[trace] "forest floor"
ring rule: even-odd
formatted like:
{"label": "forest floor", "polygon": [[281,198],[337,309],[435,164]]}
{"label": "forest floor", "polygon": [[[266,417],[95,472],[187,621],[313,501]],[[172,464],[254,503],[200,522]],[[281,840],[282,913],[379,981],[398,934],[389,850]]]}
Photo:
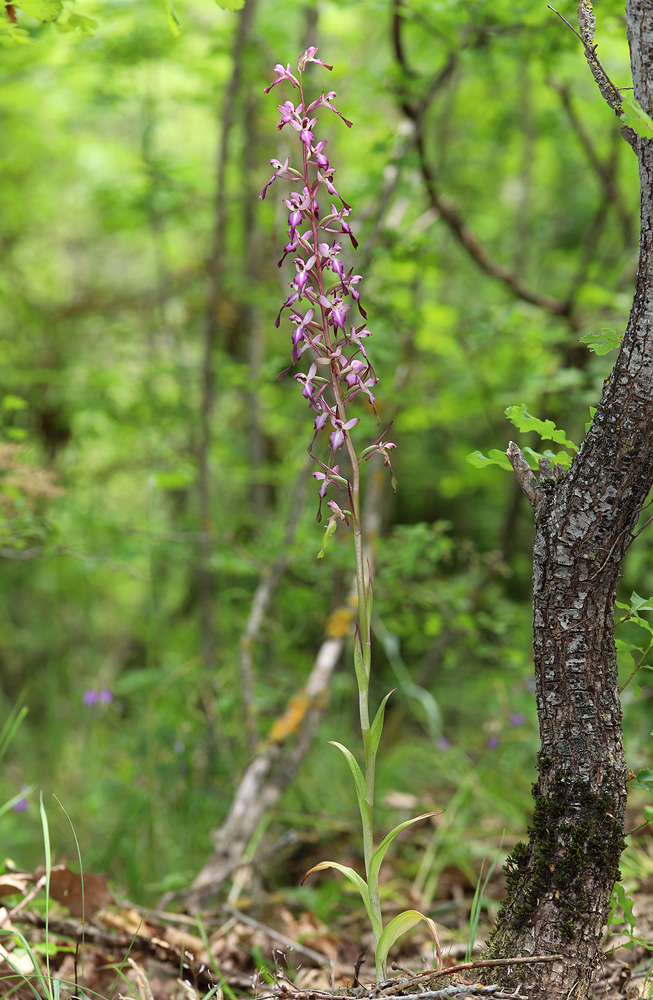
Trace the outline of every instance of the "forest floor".
{"label": "forest floor", "polygon": [[[51,869],[46,903],[44,872],[12,872],[0,876],[0,997],[76,1000],[133,998],[137,1000],[194,1000],[274,997],[279,1000],[327,1000],[333,990],[356,986],[356,969],[362,988],[352,990],[356,996],[370,999],[373,974],[368,962],[360,963],[360,947],[367,943],[362,914],[351,912],[327,926],[281,893],[239,900],[236,905],[224,903],[198,917],[181,912],[145,909],[128,902],[115,903],[104,877],[84,874],[84,882],[63,864]],[[435,905],[446,976],[423,981],[435,962],[433,941],[418,929],[402,938],[393,949],[393,975],[422,977],[408,992],[424,994],[424,1000],[436,1000],[439,988],[464,983],[464,971],[457,968],[466,961],[473,888],[454,872],[443,882],[444,890]],[[653,881],[651,877],[632,895],[638,942],[613,935],[607,940],[596,986],[596,1000],[629,1000],[652,993],[652,982],[647,980],[653,959]],[[485,901],[492,914],[502,893],[502,875],[495,875],[487,887]],[[480,922],[471,958],[478,961],[490,925]],[[492,970],[488,967],[483,975],[486,992],[498,999],[508,996],[492,990]]]}

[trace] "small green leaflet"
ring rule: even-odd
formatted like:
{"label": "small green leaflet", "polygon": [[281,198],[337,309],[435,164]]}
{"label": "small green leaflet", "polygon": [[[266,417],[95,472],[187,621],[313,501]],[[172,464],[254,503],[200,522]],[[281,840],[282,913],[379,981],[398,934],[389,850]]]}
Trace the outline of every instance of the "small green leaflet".
{"label": "small green leaflet", "polygon": [[20,0],[15,5],[27,14],[41,21],[48,21],[55,20],[58,16],[62,9],[62,4],[61,0]]}
{"label": "small green leaflet", "polygon": [[623,111],[620,120],[627,126],[633,129],[638,135],[649,139],[653,137],[653,120],[644,110],[636,99],[631,95],[623,97],[622,104]]}
{"label": "small green leaflet", "polygon": [[467,455],[467,461],[476,468],[484,468],[490,465],[497,465],[509,471],[513,469],[505,453],[495,449],[491,449],[487,457],[479,451],[473,452]]}
{"label": "small green leaflet", "polygon": [[623,335],[615,331],[608,328],[601,328],[600,336],[590,332],[579,338],[579,343],[587,344],[590,350],[599,355],[603,355],[619,347],[623,340]]}
{"label": "small green leaflet", "polygon": [[633,591],[630,599],[630,603],[626,604],[621,602],[615,602],[616,606],[630,612],[635,612],[647,610],[653,611],[653,597],[643,598],[634,591]]}
{"label": "small green leaflet", "polygon": [[505,411],[505,415],[519,431],[524,432],[535,431],[542,440],[550,440],[574,451],[578,451],[578,447],[568,439],[564,430],[558,429],[553,421],[549,420],[544,421],[531,415],[527,410],[524,403],[519,406],[515,405],[508,406]]}
{"label": "small green leaflet", "polygon": [[637,778],[632,787],[635,788],[641,788],[653,794],[653,770],[645,768],[646,769],[640,769],[637,773]]}
{"label": "small green leaflet", "polygon": [[215,0],[218,6],[224,10],[234,12],[243,8],[246,0]]}
{"label": "small green leaflet", "polygon": [[[522,450],[532,469],[537,470],[540,458],[547,458],[553,467],[557,464],[567,468],[571,465],[572,457],[566,452],[555,453],[548,449],[543,452],[537,452],[526,445]],[[483,455],[480,451],[470,453],[467,457],[467,461],[476,468],[485,468],[491,465],[497,465],[509,472],[512,468],[506,454],[496,449],[491,449],[488,456]]]}
{"label": "small green leaflet", "polygon": [[[614,887],[612,897],[610,903],[610,914],[608,920],[608,926],[612,927],[621,923],[628,923],[631,935],[634,931],[635,927],[635,918],[633,914],[633,901],[627,894],[622,884],[617,882]],[[616,913],[619,908],[623,913],[623,917],[617,917]]]}
{"label": "small green leaflet", "polygon": [[[518,430],[524,433],[535,431],[542,440],[551,440],[574,452],[578,450],[577,446],[567,438],[565,431],[557,428],[553,420],[542,420],[530,414],[527,410],[525,404],[508,406],[505,411],[506,416]],[[541,458],[547,458],[552,466],[559,465],[566,469],[571,465],[572,457],[565,451],[555,453],[550,450],[538,452],[527,446],[522,449],[532,469],[537,469]],[[467,461],[476,468],[484,468],[490,465],[497,465],[509,471],[512,467],[505,453],[493,448],[487,457],[478,450],[467,455]]]}
{"label": "small green leaflet", "polygon": [[57,21],[57,27],[60,32],[67,33],[78,29],[82,34],[90,36],[93,35],[98,26],[98,22],[92,18],[77,14],[71,14],[66,21]]}

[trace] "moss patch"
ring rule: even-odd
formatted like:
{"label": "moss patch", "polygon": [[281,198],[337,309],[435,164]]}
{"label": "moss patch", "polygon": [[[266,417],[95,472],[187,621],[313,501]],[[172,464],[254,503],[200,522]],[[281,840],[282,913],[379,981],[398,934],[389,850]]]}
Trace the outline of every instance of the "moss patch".
{"label": "moss patch", "polygon": [[618,865],[624,846],[623,832],[614,816],[618,809],[616,797],[593,793],[583,781],[569,781],[567,776],[557,775],[547,798],[540,793],[539,783],[533,786],[535,806],[528,844],[519,842],[508,858],[504,867],[507,894],[489,944],[489,951],[497,957],[513,936],[530,923],[535,910],[542,897],[549,895],[560,912],[560,934],[562,942],[573,940],[579,915],[591,908],[587,882],[594,874],[602,885],[614,883],[620,876]]}

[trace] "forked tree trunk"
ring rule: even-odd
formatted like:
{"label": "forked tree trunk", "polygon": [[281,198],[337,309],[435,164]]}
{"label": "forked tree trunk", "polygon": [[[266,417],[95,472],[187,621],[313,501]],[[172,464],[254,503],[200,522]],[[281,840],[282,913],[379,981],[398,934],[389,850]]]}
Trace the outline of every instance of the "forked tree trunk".
{"label": "forked tree trunk", "polygon": [[[589,996],[592,978],[600,966],[600,947],[623,844],[627,769],[622,748],[621,717],[613,627],[615,592],[622,562],[653,481],[653,139],[636,139],[641,185],[641,240],[636,292],[624,341],[590,429],[568,473],[556,478],[545,468],[537,481],[514,444],[508,454],[533,509],[536,525],[534,552],[534,655],[541,748],[538,759],[539,778],[534,788],[535,809],[528,844],[518,845],[507,862],[507,897],[488,948],[492,957],[561,953],[563,959],[552,963],[507,968],[501,983],[524,986],[530,997],[565,997],[573,986],[575,1000]],[[648,114],[653,116],[653,0],[628,0],[626,10],[635,96]]]}

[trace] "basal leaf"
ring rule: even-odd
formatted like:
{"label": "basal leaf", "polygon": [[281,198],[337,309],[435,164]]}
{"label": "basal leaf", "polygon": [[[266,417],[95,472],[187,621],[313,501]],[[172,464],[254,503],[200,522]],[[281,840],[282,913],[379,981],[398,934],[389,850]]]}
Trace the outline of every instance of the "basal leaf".
{"label": "basal leaf", "polygon": [[506,470],[512,471],[512,467],[506,455],[502,452],[496,449],[491,449],[488,456],[483,455],[480,451],[473,452],[467,455],[467,461],[476,468],[485,468],[491,465],[497,465]]}
{"label": "basal leaf", "polygon": [[397,939],[418,923],[422,921],[426,922],[433,936],[438,957],[438,964],[440,964],[441,952],[439,939],[435,923],[428,917],[416,910],[408,910],[399,914],[387,925],[378,942],[377,949],[377,964],[386,965],[388,952]]}

